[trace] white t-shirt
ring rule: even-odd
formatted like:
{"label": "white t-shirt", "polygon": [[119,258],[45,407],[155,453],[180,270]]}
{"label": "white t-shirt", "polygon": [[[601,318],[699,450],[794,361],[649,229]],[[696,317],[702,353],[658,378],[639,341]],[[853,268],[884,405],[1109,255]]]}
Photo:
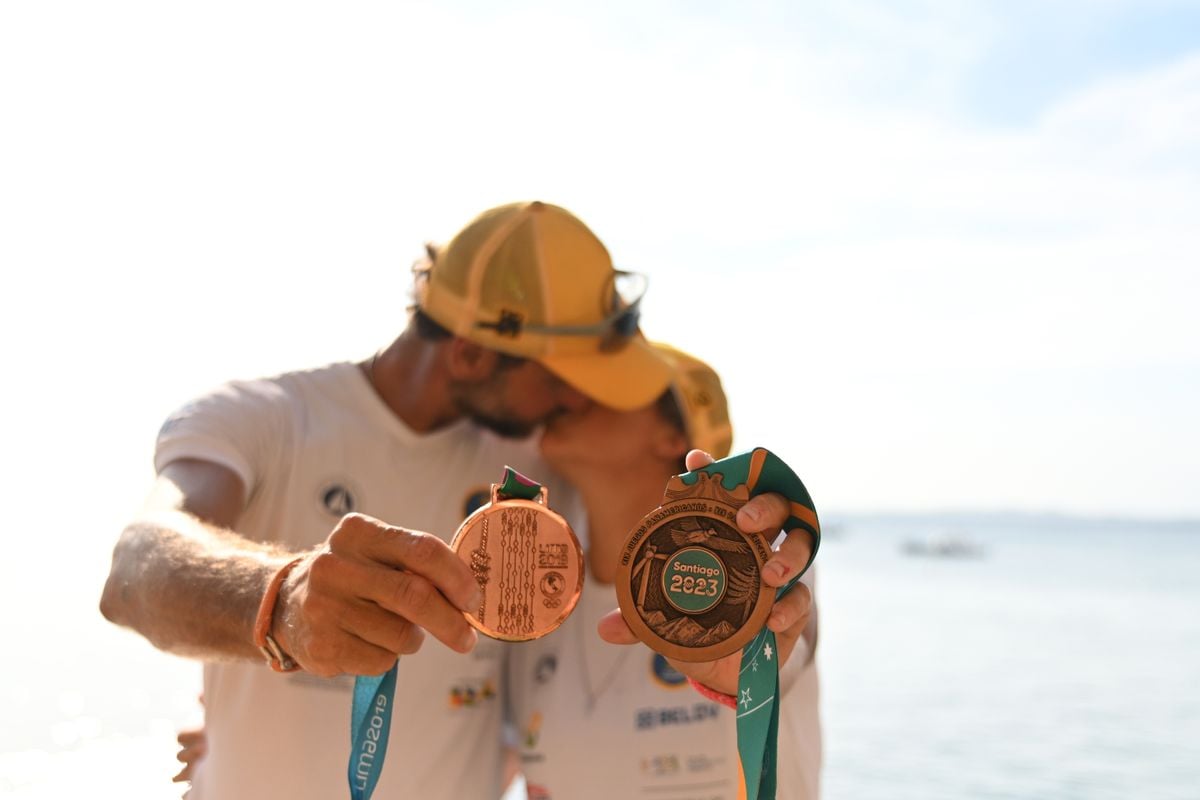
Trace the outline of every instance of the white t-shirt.
{"label": "white t-shirt", "polygon": [[[552,479],[531,441],[508,441],[464,421],[430,434],[413,433],[383,404],[357,366],[345,363],[268,379],[229,384],[184,407],[168,420],[158,437],[156,468],[182,457],[204,459],[224,465],[242,477],[250,500],[236,528],[250,539],[277,542],[297,552],[323,541],[341,516],[352,510],[448,539],[468,512],[486,500],[505,463],[549,485],[553,507],[574,523],[580,518],[577,496]],[[209,752],[198,768],[190,797],[194,800],[266,799],[323,800],[348,796],[347,774],[352,677],[326,680],[302,673],[276,674],[263,663],[209,663],[203,672]],[[420,652],[401,660],[387,760],[375,794],[376,798],[498,798],[502,790],[501,701],[499,697],[505,648],[483,636],[472,654],[459,655],[428,636]]]}
{"label": "white t-shirt", "polygon": [[[661,657],[642,645],[616,646],[603,642],[595,631],[598,619],[617,605],[614,587],[588,579],[576,610],[559,629],[541,639],[516,646],[510,663],[509,692],[518,749],[531,800],[598,800],[648,798],[659,800],[737,800],[740,788],[734,711],[702,697]],[[816,667],[803,665],[805,654],[798,649],[781,674],[782,698],[780,710],[778,788],[779,800],[817,800],[821,750]]]}

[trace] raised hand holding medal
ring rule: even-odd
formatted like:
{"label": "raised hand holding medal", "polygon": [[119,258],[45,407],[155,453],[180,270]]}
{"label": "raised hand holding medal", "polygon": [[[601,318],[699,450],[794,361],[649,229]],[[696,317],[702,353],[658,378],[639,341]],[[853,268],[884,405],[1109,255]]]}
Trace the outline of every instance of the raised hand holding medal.
{"label": "raised hand holding medal", "polygon": [[[548,507],[548,489],[506,465],[500,483],[491,486],[491,501],[471,514],[457,530],[449,547],[472,569],[482,597],[477,607],[463,612],[468,622],[482,633],[498,640],[517,642],[538,638],[556,629],[572,612],[581,594],[584,578],[583,551],[568,522]],[[347,768],[351,800],[370,800],[384,766],[399,660],[385,674],[356,677],[351,712],[352,751]]]}
{"label": "raised hand holding medal", "polygon": [[[632,530],[619,558],[617,586],[621,609],[601,621],[600,635],[610,642],[627,644],[639,640],[671,659],[675,667],[701,685],[731,697],[737,712],[738,746],[747,798],[775,798],[778,669],[791,656],[811,607],[811,593],[797,581],[813,560],[819,541],[819,525],[811,499],[802,483],[782,461],[762,448],[717,462],[698,450],[688,454],[689,473],[670,480],[663,505],[650,513]],[[773,552],[770,543],[781,528],[788,532]]]}

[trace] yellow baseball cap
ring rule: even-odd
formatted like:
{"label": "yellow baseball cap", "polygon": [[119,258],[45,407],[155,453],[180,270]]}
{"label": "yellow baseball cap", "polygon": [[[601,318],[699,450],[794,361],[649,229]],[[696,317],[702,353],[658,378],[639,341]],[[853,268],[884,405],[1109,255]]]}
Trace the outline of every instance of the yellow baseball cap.
{"label": "yellow baseball cap", "polygon": [[[533,359],[596,402],[623,411],[651,403],[668,385],[670,370],[638,330],[638,307],[646,282],[644,276],[614,269],[608,251],[591,230],[565,208],[535,201],[506,204],[481,213],[417,269],[416,305],[451,333],[498,351]],[[622,292],[623,284],[632,284],[631,291]]]}
{"label": "yellow baseball cap", "polygon": [[718,460],[730,454],[732,442],[732,430],[727,401],[719,376],[709,365],[695,357],[663,343],[652,343],[653,348],[671,367],[670,387],[682,415],[690,446],[704,450]]}

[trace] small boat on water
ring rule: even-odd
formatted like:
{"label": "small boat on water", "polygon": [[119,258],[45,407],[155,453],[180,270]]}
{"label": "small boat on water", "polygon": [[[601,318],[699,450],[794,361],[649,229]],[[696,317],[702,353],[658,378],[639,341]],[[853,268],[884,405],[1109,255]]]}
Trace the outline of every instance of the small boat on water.
{"label": "small boat on water", "polygon": [[984,556],[985,552],[982,545],[965,537],[956,535],[944,535],[923,540],[911,539],[905,541],[902,546],[902,552],[906,555],[917,557],[959,558],[980,558]]}

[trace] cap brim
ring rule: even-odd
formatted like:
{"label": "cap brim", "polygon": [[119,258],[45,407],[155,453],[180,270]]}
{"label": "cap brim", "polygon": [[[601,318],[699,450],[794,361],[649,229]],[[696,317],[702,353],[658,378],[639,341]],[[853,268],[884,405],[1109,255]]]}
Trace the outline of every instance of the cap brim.
{"label": "cap brim", "polygon": [[617,410],[626,411],[644,407],[655,401],[669,386],[672,375],[671,367],[642,337],[636,336],[620,351],[615,353],[580,356],[550,355],[537,357],[537,361],[576,389],[600,404]]}

